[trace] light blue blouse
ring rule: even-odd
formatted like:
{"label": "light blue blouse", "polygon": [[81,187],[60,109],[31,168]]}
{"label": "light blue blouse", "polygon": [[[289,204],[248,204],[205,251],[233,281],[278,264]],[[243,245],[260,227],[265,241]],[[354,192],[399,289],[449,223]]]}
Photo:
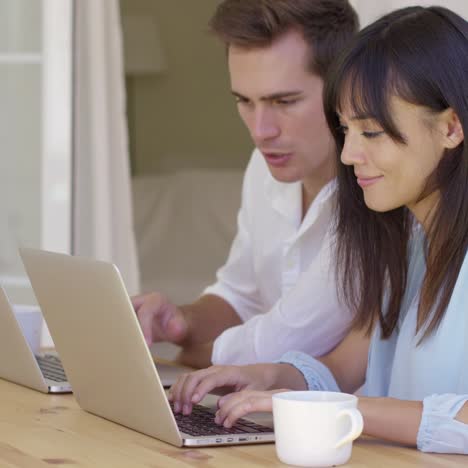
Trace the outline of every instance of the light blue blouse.
{"label": "light blue blouse", "polygon": [[[468,454],[468,424],[464,424],[454,419],[460,409],[468,399],[468,254],[465,258],[448,307],[438,329],[417,345],[425,330],[415,333],[420,289],[425,272],[423,243],[419,232],[412,241],[407,290],[403,302],[397,329],[389,339],[382,341],[380,327],[376,327],[371,340],[366,378],[363,394],[374,397],[391,397],[404,400],[422,400],[424,404],[423,414],[419,430],[417,444],[421,451]],[[279,361],[292,364],[304,374],[310,389],[323,389],[340,391],[332,375],[326,367],[318,361],[301,353],[292,352],[284,355]]]}

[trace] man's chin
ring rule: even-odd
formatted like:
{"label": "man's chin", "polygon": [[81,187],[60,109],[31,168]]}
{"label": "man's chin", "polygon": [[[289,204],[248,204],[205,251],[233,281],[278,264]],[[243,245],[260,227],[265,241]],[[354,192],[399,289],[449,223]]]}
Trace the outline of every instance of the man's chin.
{"label": "man's chin", "polygon": [[296,173],[291,171],[283,170],[285,169],[279,170],[277,169],[279,168],[273,168],[269,165],[269,169],[272,176],[276,181],[284,183],[292,183],[296,182],[301,181],[301,177]]}

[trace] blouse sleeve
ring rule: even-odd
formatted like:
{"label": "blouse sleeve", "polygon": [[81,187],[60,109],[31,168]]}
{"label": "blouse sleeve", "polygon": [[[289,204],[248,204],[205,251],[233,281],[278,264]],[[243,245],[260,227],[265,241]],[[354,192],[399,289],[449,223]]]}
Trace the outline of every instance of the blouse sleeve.
{"label": "blouse sleeve", "polygon": [[291,351],[284,354],[277,362],[280,363],[286,363],[294,366],[301,372],[305,379],[309,390],[324,391],[328,391],[341,392],[332,373],[326,366],[316,359],[304,353],[295,351]]}
{"label": "blouse sleeve", "polygon": [[423,402],[423,412],[417,438],[417,445],[418,449],[424,452],[451,453],[468,454],[468,425],[456,420],[455,418],[462,407],[468,400],[468,395],[442,394],[444,395],[435,394],[425,398]]}

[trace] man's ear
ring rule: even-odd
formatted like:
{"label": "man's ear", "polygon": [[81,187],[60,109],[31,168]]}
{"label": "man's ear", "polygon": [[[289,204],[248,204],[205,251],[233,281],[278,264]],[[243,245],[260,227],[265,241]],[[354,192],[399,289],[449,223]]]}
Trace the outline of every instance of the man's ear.
{"label": "man's ear", "polygon": [[440,116],[440,123],[442,132],[444,139],[444,144],[445,148],[450,149],[456,148],[458,145],[464,141],[464,132],[459,118],[456,112],[451,108],[447,108]]}

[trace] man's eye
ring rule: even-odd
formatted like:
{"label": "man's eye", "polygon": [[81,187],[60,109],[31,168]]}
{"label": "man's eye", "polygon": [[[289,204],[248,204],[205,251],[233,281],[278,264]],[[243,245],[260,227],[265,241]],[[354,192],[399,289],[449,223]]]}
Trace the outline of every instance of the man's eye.
{"label": "man's eye", "polygon": [[245,104],[249,102],[249,100],[244,98],[238,97],[236,97],[235,100],[236,103],[239,104]]}
{"label": "man's eye", "polygon": [[283,99],[278,99],[280,100],[276,100],[275,103],[280,106],[284,106],[291,105],[297,102],[299,100],[295,99],[287,99],[289,100]]}
{"label": "man's eye", "polygon": [[377,131],[373,132],[365,131],[363,133],[362,131],[362,136],[369,139],[375,138],[385,133],[384,131]]}

